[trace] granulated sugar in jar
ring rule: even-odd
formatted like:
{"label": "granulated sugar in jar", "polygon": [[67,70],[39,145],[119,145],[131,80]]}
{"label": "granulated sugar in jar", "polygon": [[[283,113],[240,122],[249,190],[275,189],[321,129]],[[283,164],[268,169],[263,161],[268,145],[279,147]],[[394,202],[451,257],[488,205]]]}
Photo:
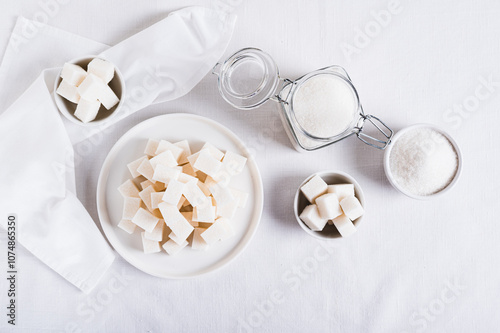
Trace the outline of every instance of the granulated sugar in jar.
{"label": "granulated sugar in jar", "polygon": [[343,80],[336,76],[328,75],[316,75],[305,82],[297,91],[293,101],[295,116],[299,125],[308,133],[317,137],[326,138],[336,136],[347,130],[351,125],[356,116],[358,105],[357,98],[352,88]]}
{"label": "granulated sugar in jar", "polygon": [[450,141],[442,134],[432,128],[422,127],[418,127],[410,130],[395,140],[389,158],[389,164],[391,173],[394,180],[400,187],[415,195],[422,196],[429,196],[438,193],[447,187],[453,181],[458,169],[458,155]]}

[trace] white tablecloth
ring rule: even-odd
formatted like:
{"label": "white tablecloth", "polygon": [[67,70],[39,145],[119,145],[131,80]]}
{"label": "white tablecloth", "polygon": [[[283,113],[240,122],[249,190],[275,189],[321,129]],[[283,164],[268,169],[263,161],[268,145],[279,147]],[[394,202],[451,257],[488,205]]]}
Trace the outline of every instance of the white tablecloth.
{"label": "white tablecloth", "polygon": [[[260,227],[249,247],[233,264],[213,274],[180,282],[151,277],[118,258],[99,286],[87,297],[25,250],[19,249],[18,320],[15,329],[6,323],[6,278],[0,278],[1,331],[26,332],[56,331],[77,332],[229,332],[233,331],[294,332],[494,332],[500,323],[498,312],[500,305],[500,228],[498,224],[500,180],[497,176],[500,153],[497,148],[500,99],[500,5],[495,1],[342,1],[254,1],[232,0],[198,1],[140,1],[128,0],[96,1],[17,0],[0,4],[0,55],[4,51],[18,14],[33,19],[48,17],[47,24],[111,45],[162,19],[169,12],[192,3],[234,10],[239,19],[228,54],[248,45],[262,48],[274,57],[284,77],[294,77],[334,63],[346,67],[358,90],[366,112],[378,115],[396,130],[411,124],[425,122],[440,125],[457,139],[465,158],[462,179],[450,193],[431,201],[415,201],[397,193],[383,175],[382,154],[353,138],[316,152],[301,155],[293,150],[282,127],[275,107],[271,102],[254,111],[238,111],[226,104],[218,94],[215,77],[208,75],[190,94],[176,101],[149,107],[114,126],[104,137],[99,136],[78,145],[75,152],[87,156],[76,166],[78,195],[97,223],[95,196],[98,175],[102,162],[115,141],[135,124],[158,114],[186,112],[207,116],[234,130],[255,152],[265,187],[265,205]],[[325,246],[303,232],[294,219],[292,200],[298,184],[311,173],[326,169],[343,170],[356,178],[365,191],[367,213],[363,223],[354,237]],[[1,251],[5,254],[6,234],[0,234]],[[1,254],[0,267],[5,271],[7,255]]]}

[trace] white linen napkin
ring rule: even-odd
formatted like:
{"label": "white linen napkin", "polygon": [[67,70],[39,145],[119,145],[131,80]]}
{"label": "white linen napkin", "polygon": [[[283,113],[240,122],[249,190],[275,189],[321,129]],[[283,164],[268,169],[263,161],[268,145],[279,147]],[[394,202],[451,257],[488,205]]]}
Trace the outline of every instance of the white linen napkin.
{"label": "white linen napkin", "polygon": [[[165,19],[98,55],[113,62],[123,74],[127,91],[122,112],[92,131],[63,119],[54,104],[52,96],[53,84],[59,69],[46,69],[34,82],[0,117],[0,132],[2,136],[0,143],[0,215],[0,225],[6,229],[7,214],[14,213],[18,215],[18,238],[21,244],[46,264],[87,294],[98,282],[114,259],[114,255],[80,201],[76,198],[74,168],[74,151],[72,145],[85,139],[134,112],[154,103],[175,99],[189,92],[209,71],[226,49],[232,34],[236,17],[201,7],[189,7],[172,13]],[[36,36],[20,45],[16,35],[22,33],[26,26],[35,22],[19,18],[0,69],[0,98],[19,94],[20,87],[27,82],[16,79],[19,74],[15,69],[25,70],[27,65],[32,70],[22,74],[33,75],[36,66],[26,64],[40,60],[41,64],[60,65],[73,58],[103,51],[106,46],[37,23],[39,28]]]}

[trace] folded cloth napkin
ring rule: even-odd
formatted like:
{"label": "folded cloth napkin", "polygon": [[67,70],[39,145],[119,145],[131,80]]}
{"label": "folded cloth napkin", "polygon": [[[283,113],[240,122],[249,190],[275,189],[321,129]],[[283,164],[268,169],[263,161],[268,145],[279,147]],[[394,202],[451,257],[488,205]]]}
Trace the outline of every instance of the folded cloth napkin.
{"label": "folded cloth napkin", "polygon": [[[61,65],[71,56],[83,56],[95,53],[115,64],[125,78],[126,94],[122,111],[114,117],[93,130],[69,122],[59,114],[52,98],[53,83],[60,69],[46,69],[8,109],[0,115],[0,132],[2,136],[0,143],[0,213],[6,218],[0,218],[0,225],[6,229],[7,214],[14,213],[18,216],[18,241],[42,261],[83,291],[88,292],[94,287],[113,261],[114,256],[92,219],[76,196],[74,169],[74,151],[72,145],[86,139],[130,114],[151,104],[175,99],[187,93],[204,77],[223,54],[230,40],[235,20],[234,16],[200,7],[190,7],[172,13],[162,21],[101,53],[107,47],[75,36],[75,40],[84,45],[68,41],[72,35],[41,25],[34,39],[24,42],[22,56],[15,57],[19,52],[19,34],[26,25],[34,23],[25,19],[18,20],[0,69],[0,88],[5,97],[20,91],[15,79],[19,74],[11,68],[26,68],[20,64],[15,65],[15,59],[30,61],[39,57],[48,63],[54,64],[58,49],[63,50],[70,46],[79,51],[61,52],[66,57],[56,62]],[[41,48],[45,40],[51,49]],[[33,42],[39,47],[29,47]],[[26,50],[32,50],[31,54],[26,55]]]}

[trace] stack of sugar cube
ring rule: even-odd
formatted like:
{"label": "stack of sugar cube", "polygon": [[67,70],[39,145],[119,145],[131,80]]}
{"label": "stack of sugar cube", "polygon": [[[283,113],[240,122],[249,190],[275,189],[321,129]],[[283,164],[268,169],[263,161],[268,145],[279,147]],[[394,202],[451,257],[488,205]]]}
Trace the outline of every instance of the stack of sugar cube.
{"label": "stack of sugar cube", "polygon": [[300,188],[303,194],[311,204],[305,207],[299,217],[312,231],[322,231],[325,227],[327,223],[335,225],[342,237],[346,237],[354,233],[357,229],[352,222],[364,214],[364,208],[356,197],[353,184],[340,184],[328,185],[320,176],[316,175]]}
{"label": "stack of sugar cube", "polygon": [[120,100],[109,86],[109,82],[113,79],[115,71],[114,65],[106,60],[95,58],[88,64],[86,72],[82,67],[69,63],[65,63],[61,72],[61,81],[56,91],[60,96],[73,103],[77,104],[76,111],[73,115],[84,123],[92,122],[96,117],[102,104],[108,110],[114,107]]}
{"label": "stack of sugar cube", "polygon": [[201,150],[193,154],[187,140],[172,143],[165,140],[148,139],[144,153],[145,155],[131,162],[127,166],[132,178],[125,181],[118,189],[124,198],[123,215],[118,227],[131,234],[140,229],[144,253],[157,253],[162,249],[170,255],[174,255],[189,245],[195,250],[206,250],[211,246],[234,235],[233,221],[239,208],[244,208],[248,200],[248,193],[229,187],[230,180],[243,171],[247,158],[230,151],[223,152],[210,143],[205,143]]}

